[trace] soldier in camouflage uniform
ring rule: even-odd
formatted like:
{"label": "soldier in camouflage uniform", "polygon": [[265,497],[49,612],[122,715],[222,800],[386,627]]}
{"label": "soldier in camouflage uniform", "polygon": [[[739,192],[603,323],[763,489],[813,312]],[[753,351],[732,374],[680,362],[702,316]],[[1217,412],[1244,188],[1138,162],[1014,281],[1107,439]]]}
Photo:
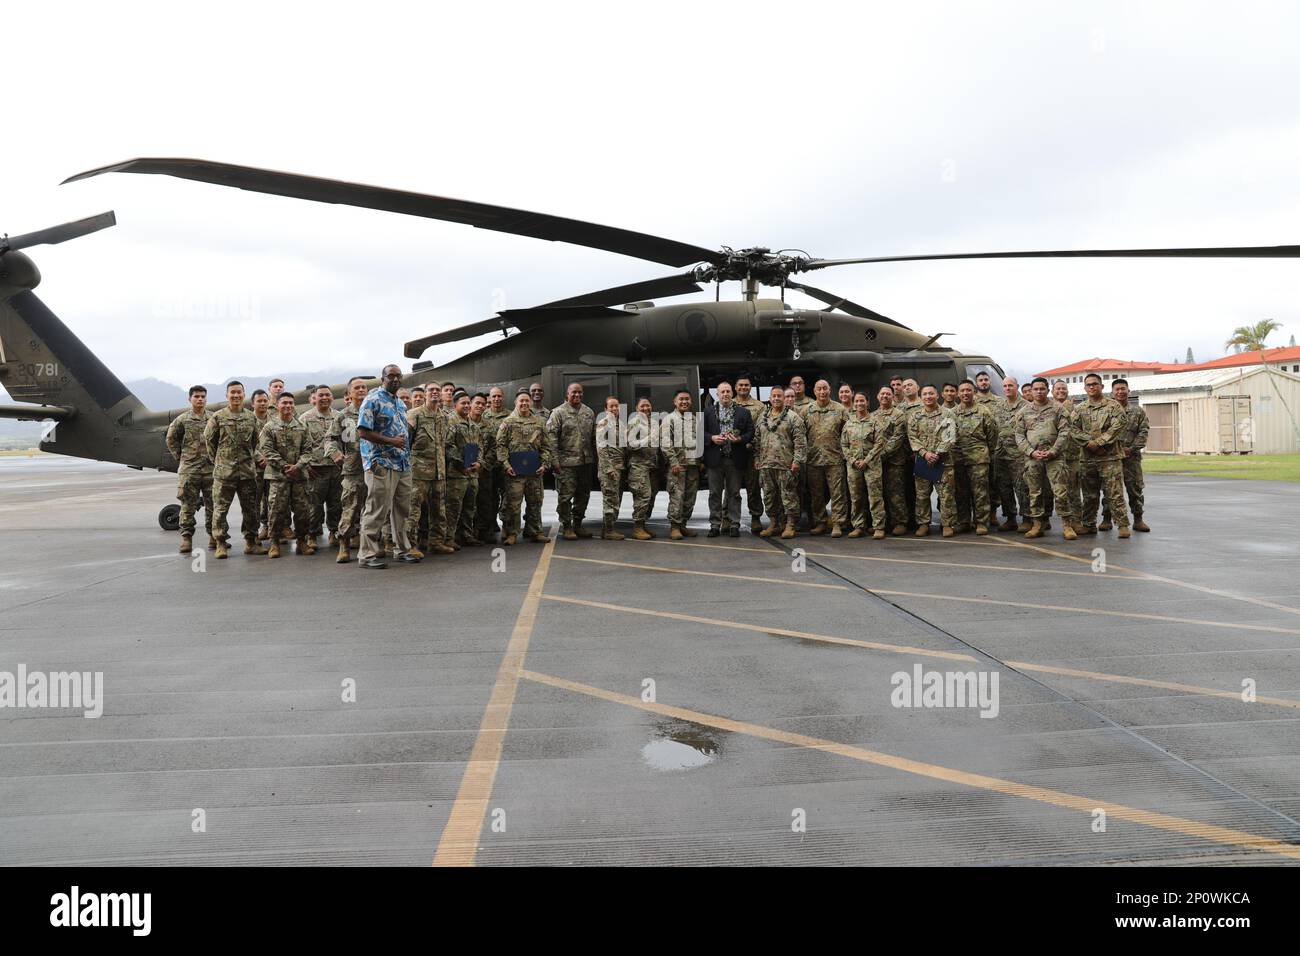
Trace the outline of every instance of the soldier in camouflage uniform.
{"label": "soldier in camouflage uniform", "polygon": [[1067,383],[1063,380],[1057,379],[1052,386],[1053,400],[1066,411],[1070,432],[1064,455],[1067,472],[1067,495],[1073,512],[1077,517],[1079,527],[1074,528],[1077,533],[1081,525],[1083,512],[1080,482],[1081,449],[1073,434],[1075,407],[1069,396]]}
{"label": "soldier in camouflage uniform", "polygon": [[203,386],[192,386],[189,391],[190,410],[179,415],[170,424],[166,434],[166,445],[178,464],[178,479],[177,498],[181,502],[180,521],[181,541],[179,552],[183,554],[191,553],[193,536],[196,526],[195,512],[202,506],[205,516],[205,528],[209,537],[208,547],[215,550],[216,542],[212,535],[213,492],[212,466],[204,436],[204,430],[213,413],[206,410],[207,393]]}
{"label": "soldier in camouflage uniform", "polygon": [[457,551],[461,547],[456,540],[457,532],[461,525],[461,517],[470,500],[470,483],[477,475],[482,466],[477,462],[467,469],[464,464],[466,449],[469,444],[478,444],[478,426],[469,419],[471,399],[465,391],[456,391],[453,396],[454,417],[452,418],[446,448],[446,492],[447,510],[445,535],[442,544]]}
{"label": "soldier in camouflage uniform", "polygon": [[[1020,397],[1019,382],[1009,375],[1003,382],[1005,399],[992,404],[999,431],[995,470],[995,505],[1001,502],[1004,518],[1001,530],[1008,531],[1017,530],[1028,531],[1032,525],[1028,517],[1028,489],[1023,476],[1023,459],[1015,443],[1015,416],[1027,403]],[[1022,526],[1017,521],[1017,514],[1025,519]]]}
{"label": "soldier in camouflage uniform", "polygon": [[886,518],[883,496],[882,463],[889,420],[869,414],[866,394],[858,393],[852,400],[854,413],[845,423],[841,432],[841,450],[847,466],[849,494],[852,502],[850,516],[852,528],[847,537],[856,538],[864,536],[867,529],[869,511],[875,539],[884,539]]}
{"label": "soldier in camouflage uniform", "polygon": [[[1120,439],[1121,444],[1123,481],[1128,497],[1128,504],[1133,520],[1132,529],[1141,532],[1149,532],[1150,528],[1143,519],[1144,505],[1144,478],[1142,466],[1142,451],[1146,446],[1149,430],[1149,422],[1145,411],[1135,402],[1130,401],[1128,382],[1123,379],[1112,380],[1112,398],[1119,403],[1124,412],[1125,426]],[[1103,523],[1098,530],[1110,530],[1111,520],[1109,508],[1104,508]]]}
{"label": "soldier in camouflage uniform", "polygon": [[477,513],[480,499],[480,489],[486,472],[490,470],[490,445],[482,416],[487,406],[487,395],[480,392],[471,397],[469,420],[473,428],[473,442],[478,445],[478,467],[467,478],[467,493],[462,510],[456,538],[462,545],[480,546],[484,543],[477,535],[479,521]]}
{"label": "soldier in camouflage uniform", "polygon": [[1045,378],[1035,378],[1031,383],[1032,402],[1025,405],[1016,415],[1016,443],[1021,456],[1029,493],[1029,513],[1031,527],[1025,536],[1031,538],[1042,537],[1046,516],[1045,495],[1052,495],[1064,525],[1063,535],[1068,541],[1076,538],[1077,515],[1073,513],[1068,494],[1068,468],[1063,456],[1069,440],[1070,417],[1066,410],[1048,397],[1048,384]]}
{"label": "soldier in camouflage uniform", "polygon": [[[265,483],[264,472],[265,462],[259,459],[255,462],[256,466],[255,482],[258,498],[258,530],[256,534],[259,543],[268,537],[267,512],[269,495]],[[257,434],[260,439],[260,431],[272,417],[272,408],[268,391],[259,388],[254,390],[251,396],[251,404],[257,423]]]}
{"label": "soldier in camouflage uniform", "polygon": [[[782,538],[795,538],[799,504],[796,477],[803,467],[807,455],[806,430],[803,420],[796,411],[785,407],[785,393],[779,389],[773,389],[769,409],[756,424],[758,458],[767,510],[774,514],[778,513],[777,499],[780,499],[779,513],[784,514],[784,530],[779,533]],[[767,538],[778,532],[776,520],[760,533]]]}
{"label": "soldier in camouflage uniform", "polygon": [[367,394],[365,379],[357,375],[348,382],[348,400],[338,417],[332,422],[325,441],[325,450],[331,461],[338,465],[341,475],[340,507],[338,532],[339,548],[336,563],[347,563],[350,559],[350,549],[355,546],[354,539],[359,535],[361,510],[364,506],[365,493],[364,466],[361,458],[357,428],[359,409]]}
{"label": "soldier in camouflage uniform", "polygon": [[660,426],[660,450],[665,459],[667,468],[666,485],[669,496],[668,517],[671,529],[670,538],[677,540],[698,535],[686,525],[692,514],[698,493],[703,445],[703,424],[691,410],[692,396],[688,390],[679,390],[674,398],[674,411],[663,417]]}
{"label": "soldier in camouflage uniform", "polygon": [[956,424],[952,413],[938,405],[938,391],[933,385],[926,385],[921,391],[922,406],[908,415],[908,442],[915,455],[924,458],[932,465],[942,465],[942,475],[937,483],[916,474],[914,479],[916,499],[917,528],[915,535],[919,537],[929,535],[932,512],[931,493],[937,489],[943,537],[953,536],[956,520],[955,481],[951,459],[951,454],[956,438]]}
{"label": "soldier in camouflage uniform", "polygon": [[597,458],[597,471],[602,493],[602,540],[623,540],[624,536],[616,530],[615,526],[620,508],[622,483],[626,466],[625,451],[620,442],[620,403],[617,396],[612,395],[606,398],[605,409],[595,423],[595,442]]}
{"label": "soldier in camouflage uniform", "polygon": [[592,409],[583,404],[584,388],[580,383],[572,383],[567,387],[565,403],[552,410],[547,423],[549,438],[556,455],[555,478],[558,503],[557,509],[565,541],[592,537],[591,533],[582,528],[591,490],[592,467],[596,458],[594,439],[595,417]]}
{"label": "soldier in camouflage uniform", "polygon": [[476,508],[477,537],[482,543],[495,542],[499,529],[498,522],[502,507],[502,496],[504,489],[504,470],[495,453],[495,437],[500,424],[510,413],[505,407],[503,390],[499,387],[492,387],[488,394],[488,406],[483,414],[481,422],[483,467],[479,477],[479,496]]}
{"label": "soldier in camouflage uniform", "polygon": [[[791,378],[785,397],[785,406],[803,419],[808,408],[813,402],[812,397],[806,394],[806,384],[802,376],[796,375]],[[810,527],[822,518],[812,514],[811,490],[809,486],[806,468],[801,467],[795,478],[800,505],[800,513],[795,516],[796,526],[803,515],[807,515]]]}
{"label": "soldier in camouflage uniform", "polygon": [[1097,533],[1096,516],[1100,498],[1103,492],[1113,517],[1119,525],[1119,538],[1130,538],[1128,511],[1124,501],[1121,444],[1125,423],[1123,408],[1116,402],[1103,396],[1101,377],[1091,372],[1085,378],[1086,401],[1076,404],[1072,434],[1082,447],[1081,482],[1083,501],[1083,534]]}
{"label": "soldier in camouflage uniform", "polygon": [[[747,505],[751,521],[751,533],[758,533],[763,530],[762,517],[764,512],[761,477],[757,466],[756,435],[755,440],[748,445],[749,463],[743,478]],[[752,396],[752,380],[746,376],[737,377],[735,405],[746,409],[755,425],[761,416],[766,413],[766,405]]]}
{"label": "soldier in camouflage uniform", "polygon": [[819,535],[828,531],[824,518],[828,496],[831,509],[831,537],[840,537],[848,523],[848,509],[844,484],[844,460],[840,438],[847,416],[846,411],[839,403],[830,400],[830,384],[825,380],[820,380],[813,386],[816,399],[804,409],[807,449],[807,479],[810,491],[812,512],[816,523],[809,534]]}
{"label": "soldier in camouflage uniform", "polygon": [[241,509],[241,527],[245,541],[245,554],[264,554],[257,540],[257,495],[254,474],[256,467],[257,422],[254,413],[244,406],[244,392],[242,383],[232,382],[227,385],[227,406],[211,416],[204,429],[204,438],[213,467],[213,535],[216,539],[215,558],[227,559],[229,542],[228,509],[237,496]]}
{"label": "soldier in camouflage uniform", "polygon": [[430,393],[424,405],[407,413],[410,436],[412,482],[409,514],[405,530],[412,543],[412,553],[417,557],[423,557],[424,553],[416,542],[422,511],[431,509],[428,549],[430,553],[451,554],[455,550],[444,543],[446,536],[446,447],[450,433],[450,422],[442,410],[440,400],[436,403]]}
{"label": "soldier in camouflage uniform", "polygon": [[634,527],[632,538],[639,540],[649,540],[656,536],[644,526],[653,509],[658,458],[659,431],[652,417],[653,411],[650,399],[644,397],[638,400],[635,413],[628,418],[626,441],[626,459],[629,490],[632,494]]}
{"label": "soldier in camouflage uniform", "polygon": [[891,386],[882,386],[877,394],[878,406],[871,415],[878,420],[885,435],[885,445],[882,455],[882,473],[883,495],[886,512],[885,528],[895,535],[907,533],[908,507],[905,486],[911,484],[912,462],[906,431],[906,416],[895,399],[895,393]]}
{"label": "soldier in camouflage uniform", "polygon": [[311,523],[307,530],[309,543],[315,548],[324,528],[328,526],[330,546],[337,545],[342,483],[340,469],[325,452],[325,440],[334,422],[342,413],[332,408],[333,394],[329,386],[321,385],[312,395],[313,406],[298,417],[309,431],[315,458],[311,463],[311,475],[308,480]]}
{"label": "soldier in camouflage uniform", "polygon": [[312,555],[317,549],[311,532],[310,516],[311,498],[309,489],[313,461],[319,459],[322,442],[306,424],[294,416],[294,396],[282,393],[277,416],[269,421],[261,430],[258,442],[258,457],[266,461],[265,476],[268,489],[268,520],[271,544],[268,552],[269,558],[278,558],[280,554],[280,540],[286,531],[291,510],[297,535],[297,550],[300,555]]}
{"label": "soldier in camouflage uniform", "polygon": [[[554,452],[544,420],[532,411],[532,403],[529,393],[521,389],[516,398],[515,411],[501,422],[496,437],[496,452],[499,459],[505,463],[507,479],[503,544],[515,545],[519,531],[521,503],[525,506],[524,535],[536,543],[543,543],[547,540],[541,521],[541,512],[543,496],[543,478],[545,471],[553,466]],[[540,463],[535,475],[517,475],[509,462],[510,454],[524,451],[538,452]]]}
{"label": "soldier in camouflage uniform", "polygon": [[973,523],[976,534],[987,535],[992,520],[989,475],[989,462],[996,449],[999,435],[997,422],[989,404],[976,404],[974,383],[965,379],[958,387],[958,407],[954,413],[956,428],[956,443],[953,457],[956,474],[958,530],[968,529]]}

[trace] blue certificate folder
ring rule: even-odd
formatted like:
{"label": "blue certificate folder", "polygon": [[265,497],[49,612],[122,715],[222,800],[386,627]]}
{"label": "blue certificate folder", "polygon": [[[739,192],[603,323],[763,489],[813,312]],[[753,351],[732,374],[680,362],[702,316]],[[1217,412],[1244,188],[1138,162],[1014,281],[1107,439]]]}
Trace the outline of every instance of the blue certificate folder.
{"label": "blue certificate folder", "polygon": [[522,451],[509,453],[509,463],[517,476],[528,476],[536,474],[540,466],[540,453],[536,451]]}
{"label": "blue certificate folder", "polygon": [[464,449],[463,460],[463,467],[467,469],[471,467],[479,461],[480,449],[478,443],[467,443]]}
{"label": "blue certificate folder", "polygon": [[915,455],[914,468],[914,474],[919,477],[934,483],[941,482],[943,474],[943,462],[941,461],[931,466],[921,454]]}

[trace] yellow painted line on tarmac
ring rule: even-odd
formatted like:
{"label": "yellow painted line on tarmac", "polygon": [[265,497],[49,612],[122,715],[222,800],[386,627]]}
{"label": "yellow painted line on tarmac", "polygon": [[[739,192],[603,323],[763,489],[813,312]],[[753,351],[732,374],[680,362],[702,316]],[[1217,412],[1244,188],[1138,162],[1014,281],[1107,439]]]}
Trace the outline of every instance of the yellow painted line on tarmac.
{"label": "yellow painted line on tarmac", "polygon": [[479,835],[491,795],[525,658],[554,549],[554,536],[544,546],[530,582],[502,661],[450,814],[441,836],[433,861],[433,866],[473,866],[476,858]]}
{"label": "yellow painted line on tarmac", "polygon": [[932,764],[829,740],[642,699],[555,676],[524,670],[519,675],[522,679],[659,715],[784,744],[823,752],[919,776],[1029,800],[1091,815],[1099,808],[1111,817],[1219,844],[1271,853],[1279,856],[1300,860],[1300,847],[1255,834],[1119,804]]}
{"label": "yellow painted line on tarmac", "polygon": [[562,555],[556,555],[556,560],[564,560],[658,572],[746,580],[746,581],[827,589],[849,590],[848,586],[801,581],[784,578],[772,578],[730,573],[701,571],[690,569],[680,569],[607,560],[602,560]]}
{"label": "yellow painted line on tarmac", "polygon": [[[911,656],[920,656],[970,662],[983,660],[972,655],[897,644],[861,640],[775,627],[765,626],[652,609],[543,594],[544,600],[626,613],[701,624],[774,636],[787,637]],[[1198,696],[1207,696],[1244,702],[1239,692],[1182,683],[1008,660],[1006,666],[1020,670],[1178,691]],[[1259,695],[1254,702],[1300,709],[1300,700]]]}

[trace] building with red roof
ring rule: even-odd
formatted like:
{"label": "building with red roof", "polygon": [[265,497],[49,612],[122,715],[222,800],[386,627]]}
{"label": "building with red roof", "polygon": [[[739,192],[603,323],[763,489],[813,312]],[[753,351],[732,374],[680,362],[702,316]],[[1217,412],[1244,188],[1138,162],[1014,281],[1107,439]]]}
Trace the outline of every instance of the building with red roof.
{"label": "building with red roof", "polygon": [[1235,353],[1211,361],[1185,364],[1117,360],[1119,359],[1093,358],[1037,373],[1048,380],[1064,379],[1068,384],[1081,383],[1085,376],[1095,372],[1105,381],[1133,376],[1266,365],[1276,370],[1300,374],[1300,346],[1287,346],[1256,351]]}

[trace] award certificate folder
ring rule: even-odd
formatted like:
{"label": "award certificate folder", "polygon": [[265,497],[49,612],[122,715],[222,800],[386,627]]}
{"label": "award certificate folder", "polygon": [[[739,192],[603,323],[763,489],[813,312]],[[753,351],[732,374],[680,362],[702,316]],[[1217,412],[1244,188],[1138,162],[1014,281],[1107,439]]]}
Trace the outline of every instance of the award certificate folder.
{"label": "award certificate folder", "polygon": [[478,463],[480,451],[479,444],[470,442],[465,445],[463,457],[463,467],[467,469]]}
{"label": "award certificate folder", "polygon": [[536,474],[541,464],[540,453],[536,451],[522,451],[509,453],[509,463],[516,476],[530,476]]}
{"label": "award certificate folder", "polygon": [[919,477],[934,483],[938,483],[942,480],[943,472],[943,465],[942,460],[934,465],[930,465],[922,455],[919,454],[915,456],[914,469],[914,474]]}

